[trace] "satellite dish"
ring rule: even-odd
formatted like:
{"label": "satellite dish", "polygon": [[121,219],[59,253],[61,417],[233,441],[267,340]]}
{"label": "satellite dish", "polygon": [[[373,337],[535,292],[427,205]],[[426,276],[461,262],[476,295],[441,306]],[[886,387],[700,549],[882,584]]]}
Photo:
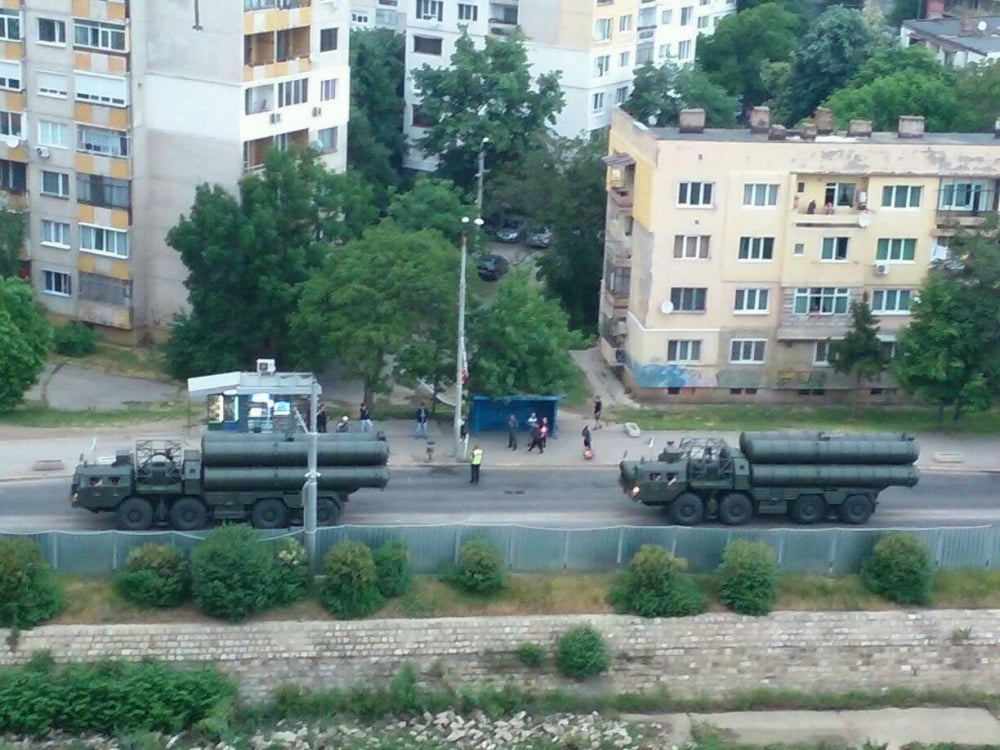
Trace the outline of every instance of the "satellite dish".
{"label": "satellite dish", "polygon": [[5,138],[5,144],[10,148],[16,148],[20,143],[20,139],[16,136],[10,135]]}
{"label": "satellite dish", "polygon": [[978,22],[977,27],[978,31],[982,33],[986,31],[987,27],[987,22],[982,20]]}
{"label": "satellite dish", "polygon": [[666,300],[661,303],[660,309],[663,314],[671,314],[674,310],[674,305],[670,300]]}
{"label": "satellite dish", "polygon": [[871,223],[871,214],[867,211],[862,211],[858,216],[858,223],[860,227],[865,228],[869,227]]}

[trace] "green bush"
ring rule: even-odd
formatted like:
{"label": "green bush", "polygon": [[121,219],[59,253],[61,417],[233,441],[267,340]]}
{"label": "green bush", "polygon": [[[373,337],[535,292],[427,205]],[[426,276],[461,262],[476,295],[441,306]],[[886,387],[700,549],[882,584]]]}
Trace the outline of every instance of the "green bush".
{"label": "green bush", "polygon": [[213,667],[184,669],[158,661],[84,663],[56,666],[46,652],[39,652],[25,666],[0,668],[0,734],[39,736],[55,731],[77,734],[138,731],[142,730],[175,733],[189,728],[212,715],[228,711],[236,697],[236,683]]}
{"label": "green bush", "polygon": [[894,602],[904,604],[930,605],[932,600],[932,588],[934,573],[932,556],[926,546],[916,535],[894,532],[881,536],[875,545],[871,555],[862,566],[861,577],[866,589],[872,593]]}
{"label": "green bush", "polygon": [[564,633],[558,641],[556,652],[556,666],[561,675],[577,679],[581,679],[602,673],[607,670],[610,664],[610,656],[603,637],[593,626],[581,624],[573,627]]}
{"label": "green bush", "polygon": [[272,578],[272,601],[274,605],[285,605],[304,599],[310,592],[312,585],[312,577],[305,547],[295,539],[287,538],[275,543],[272,549],[275,562],[275,569]]}
{"label": "green bush", "polygon": [[537,668],[541,666],[545,657],[545,649],[541,644],[530,642],[524,642],[519,644],[516,650],[517,655],[523,665],[530,668]]}
{"label": "green bush", "polygon": [[182,550],[173,545],[151,543],[132,548],[128,553],[124,567],[113,579],[114,588],[128,600],[145,607],[161,608],[178,606],[186,601],[190,593],[190,564]]}
{"label": "green bush", "polygon": [[644,617],[679,617],[702,613],[707,607],[707,597],[685,573],[687,563],[682,559],[676,558],[664,548],[656,545],[643,545],[634,555],[627,568],[616,577],[608,596],[609,603],[618,613],[634,613]]}
{"label": "green bush", "polygon": [[410,555],[407,545],[401,539],[391,539],[381,544],[373,552],[373,558],[376,566],[377,582],[380,593],[387,598],[401,596],[410,588],[412,581],[412,573],[410,565]]}
{"label": "green bush", "polygon": [[40,548],[33,540],[23,537],[0,539],[0,626],[15,629],[29,628],[53,617],[60,611],[63,601],[62,593],[54,580]]}
{"label": "green bush", "polygon": [[488,595],[501,591],[505,584],[505,566],[501,552],[492,542],[484,539],[474,539],[464,543],[459,551],[457,564],[448,577],[448,580],[467,593],[479,595]]}
{"label": "green bush", "polygon": [[227,525],[213,531],[196,547],[192,555],[192,593],[198,609],[207,615],[235,622],[244,620],[254,613],[265,610],[276,602],[275,586],[277,577],[277,567],[274,554],[268,545],[260,541],[255,531],[247,525]]}
{"label": "green bush", "polygon": [[96,346],[96,336],[92,328],[78,321],[72,321],[56,328],[53,338],[53,348],[60,354],[75,357],[81,357],[92,353]]}
{"label": "green bush", "polygon": [[320,587],[320,601],[327,609],[338,617],[345,619],[359,618],[370,614],[383,606],[384,600],[379,591],[376,567],[371,550],[365,545],[356,541],[345,541],[332,546],[326,557],[324,565],[324,578]]}
{"label": "green bush", "polygon": [[719,597],[724,604],[737,613],[752,615],[766,615],[774,609],[778,595],[779,577],[772,550],[766,543],[743,540],[734,540],[726,545],[718,571]]}

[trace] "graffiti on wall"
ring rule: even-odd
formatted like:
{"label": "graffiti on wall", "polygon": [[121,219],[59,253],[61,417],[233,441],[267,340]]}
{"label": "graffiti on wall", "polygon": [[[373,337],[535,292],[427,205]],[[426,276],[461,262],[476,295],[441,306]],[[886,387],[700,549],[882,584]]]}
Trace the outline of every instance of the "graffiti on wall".
{"label": "graffiti on wall", "polygon": [[628,357],[626,363],[636,387],[647,388],[672,388],[693,387],[707,385],[703,382],[702,373],[696,368],[685,367],[681,365],[661,362],[652,362],[644,364],[640,364]]}
{"label": "graffiti on wall", "polygon": [[776,382],[775,387],[779,389],[822,389],[826,387],[827,383],[828,373],[822,370],[787,370],[777,372]]}

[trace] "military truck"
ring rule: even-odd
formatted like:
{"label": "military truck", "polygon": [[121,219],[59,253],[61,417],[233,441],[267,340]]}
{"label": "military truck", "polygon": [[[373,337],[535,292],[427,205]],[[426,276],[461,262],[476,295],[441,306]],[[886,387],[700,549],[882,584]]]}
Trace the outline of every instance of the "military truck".
{"label": "military truck", "polygon": [[[180,531],[198,530],[217,520],[250,521],[258,528],[279,528],[302,523],[303,496],[308,460],[308,438],[302,433],[285,435],[215,432],[203,435],[200,450],[185,449],[181,440],[165,439],[138,440],[133,451],[118,451],[112,463],[82,461],[75,470],[71,490],[71,506],[99,513],[115,513],[119,529],[135,531],[165,524]],[[389,447],[383,433],[318,434],[317,455],[318,478],[317,521],[319,526],[335,525],[351,493],[362,488],[384,488],[388,482]]]}
{"label": "military truck", "polygon": [[634,501],[665,508],[671,524],[691,526],[712,518],[728,525],[745,524],[757,515],[782,514],[802,525],[834,519],[847,524],[861,525],[867,522],[875,511],[879,493],[890,486],[916,486],[919,476],[915,463],[920,453],[915,439],[901,433],[867,433],[841,434],[818,431],[790,431],[786,432],[743,432],[737,448],[718,438],[691,438],[668,444],[655,460],[621,460],[619,481],[625,493]]}

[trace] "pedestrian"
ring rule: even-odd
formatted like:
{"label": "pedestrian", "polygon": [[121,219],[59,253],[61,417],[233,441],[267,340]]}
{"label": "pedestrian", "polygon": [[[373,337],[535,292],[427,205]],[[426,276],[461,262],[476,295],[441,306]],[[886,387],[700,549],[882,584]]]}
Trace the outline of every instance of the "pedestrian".
{"label": "pedestrian", "polygon": [[595,395],[593,401],[593,413],[595,425],[595,429],[601,429],[602,401],[600,395]]}
{"label": "pedestrian", "polygon": [[539,429],[539,443],[540,453],[543,453],[547,443],[547,439],[549,432],[547,418],[543,416]]}
{"label": "pedestrian", "polygon": [[534,428],[538,425],[538,419],[535,412],[531,412],[531,413],[527,421],[527,424],[530,430]]}
{"label": "pedestrian", "polygon": [[468,443],[469,437],[467,416],[463,414],[461,417],[460,422],[459,436],[462,443],[462,458],[464,459],[468,452]]}
{"label": "pedestrian", "polygon": [[593,458],[592,441],[591,432],[589,426],[585,424],[581,433],[583,440],[583,455],[585,459],[589,460]]}
{"label": "pedestrian", "polygon": [[514,413],[511,413],[508,418],[507,422],[508,438],[508,448],[517,451],[517,432],[519,425],[518,421]]}
{"label": "pedestrian", "polygon": [[349,432],[349,418],[347,415],[343,415],[341,419],[336,428],[336,433],[345,433]]}
{"label": "pedestrian", "polygon": [[471,474],[469,483],[478,485],[480,480],[480,472],[484,454],[483,450],[479,445],[475,445],[471,453],[470,464],[470,468]]}
{"label": "pedestrian", "polygon": [[536,420],[533,425],[529,419],[530,429],[530,444],[527,452],[530,453],[537,447],[541,452],[540,435],[540,426]]}
{"label": "pedestrian", "polygon": [[372,430],[373,426],[370,414],[370,409],[367,403],[361,403],[359,410],[359,420],[361,424],[361,428],[362,432],[368,432]]}
{"label": "pedestrian", "polygon": [[327,433],[328,419],[325,403],[320,403],[317,410],[316,417],[316,431],[319,433]]}
{"label": "pedestrian", "polygon": [[416,437],[427,437],[427,430],[428,412],[425,403],[421,402],[419,407],[416,411],[415,417],[416,423]]}

